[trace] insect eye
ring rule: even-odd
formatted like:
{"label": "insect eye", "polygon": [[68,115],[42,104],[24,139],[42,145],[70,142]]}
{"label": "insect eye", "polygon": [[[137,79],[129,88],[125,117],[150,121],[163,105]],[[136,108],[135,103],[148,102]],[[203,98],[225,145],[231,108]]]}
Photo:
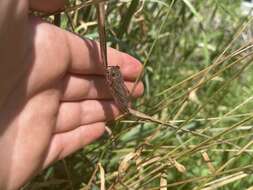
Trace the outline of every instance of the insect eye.
{"label": "insect eye", "polygon": [[113,71],[111,75],[114,77],[118,75],[114,72]]}

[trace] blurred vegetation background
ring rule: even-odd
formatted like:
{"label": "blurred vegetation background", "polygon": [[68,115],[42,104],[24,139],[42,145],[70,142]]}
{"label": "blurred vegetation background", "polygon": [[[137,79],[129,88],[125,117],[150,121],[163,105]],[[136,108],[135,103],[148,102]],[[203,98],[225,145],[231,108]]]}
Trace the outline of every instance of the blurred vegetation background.
{"label": "blurred vegetation background", "polygon": [[[145,85],[145,95],[134,103],[135,108],[157,119],[172,123],[179,128],[187,129],[188,132],[172,129],[154,122],[139,120],[133,117],[123,118],[109,124],[112,134],[106,134],[97,142],[88,146],[71,156],[47,169],[27,185],[24,189],[40,189],[83,190],[90,189],[95,190],[102,189],[149,189],[156,190],[179,189],[203,189],[207,190],[216,189],[253,189],[253,156],[253,111],[253,61],[252,37],[253,31],[251,16],[243,16],[240,8],[241,0],[212,0],[208,1],[194,0],[108,0],[107,5],[107,29],[108,45],[130,54],[142,61],[144,65],[144,73],[141,79]],[[91,1],[71,0],[63,13],[46,17],[47,20],[75,33],[83,37],[98,40],[98,29],[96,19],[96,9]]]}

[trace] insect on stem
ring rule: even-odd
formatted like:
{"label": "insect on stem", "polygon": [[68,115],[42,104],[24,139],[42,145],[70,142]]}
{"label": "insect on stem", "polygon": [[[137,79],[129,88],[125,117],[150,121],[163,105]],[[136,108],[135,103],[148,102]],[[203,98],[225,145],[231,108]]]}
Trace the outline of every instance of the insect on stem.
{"label": "insect on stem", "polygon": [[100,48],[102,61],[105,71],[106,80],[111,93],[113,97],[121,112],[125,113],[129,113],[128,107],[129,101],[129,93],[124,83],[124,80],[121,73],[120,68],[119,66],[108,66],[107,51],[106,40],[105,17],[105,4],[106,3],[103,2],[96,4],[97,8],[98,22],[99,30]]}

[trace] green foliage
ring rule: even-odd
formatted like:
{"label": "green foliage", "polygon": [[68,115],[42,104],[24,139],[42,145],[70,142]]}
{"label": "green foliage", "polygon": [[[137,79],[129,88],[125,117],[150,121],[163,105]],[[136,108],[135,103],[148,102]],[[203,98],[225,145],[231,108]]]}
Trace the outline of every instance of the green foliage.
{"label": "green foliage", "polygon": [[[243,17],[240,12],[240,1],[227,0],[223,1],[212,0],[208,1],[174,0],[116,1],[112,0],[108,2],[107,28],[109,45],[133,55],[143,62],[145,66],[144,74],[142,78],[146,88],[145,95],[135,103],[137,109],[164,121],[169,121],[181,128],[187,129],[203,136],[179,131],[146,121],[139,121],[132,117],[110,124],[113,134],[113,138],[105,134],[103,138],[68,158],[63,162],[57,163],[35,179],[29,186],[35,189],[85,189],[93,173],[100,162],[104,169],[107,189],[160,189],[161,184],[169,187],[167,189],[211,189],[215,184],[225,190],[234,189],[247,189],[253,183],[252,170],[252,142],[253,74],[251,41],[252,33],[251,22],[248,17]],[[97,40],[97,26],[93,24],[95,20],[95,10],[93,6],[88,7],[68,13],[71,21],[67,19],[66,14],[61,16],[61,26],[70,30],[71,22],[77,34]],[[91,181],[90,189],[100,189],[100,183],[101,177],[98,169]]]}

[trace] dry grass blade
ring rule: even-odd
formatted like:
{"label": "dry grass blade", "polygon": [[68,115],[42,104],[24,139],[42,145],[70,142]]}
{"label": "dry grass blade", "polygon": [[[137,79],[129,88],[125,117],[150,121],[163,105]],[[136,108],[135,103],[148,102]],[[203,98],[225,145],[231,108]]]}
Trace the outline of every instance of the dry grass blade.
{"label": "dry grass blade", "polygon": [[[105,3],[103,2],[99,2],[101,3],[96,4],[98,21],[99,33],[100,45],[100,49],[102,60],[103,65],[104,63],[104,68],[106,68],[108,67],[107,52],[107,48],[106,41],[107,43],[106,37],[105,20]],[[95,0],[94,3],[96,3]]]}
{"label": "dry grass blade", "polygon": [[120,176],[124,174],[127,170],[128,169],[130,164],[129,163],[135,156],[136,158],[136,153],[132,153],[134,152],[130,153],[125,156],[124,157],[120,163],[119,166],[118,171]]}
{"label": "dry grass blade", "polygon": [[66,13],[73,11],[76,11],[85,7],[99,3],[106,2],[109,0],[89,0],[87,1],[86,1],[77,5],[68,7],[65,7],[64,9],[56,11],[57,12],[49,13],[41,13],[40,16],[42,17],[46,17],[53,16],[59,14],[63,12],[67,12]]}
{"label": "dry grass blade", "polygon": [[244,153],[247,148],[253,144],[253,141],[251,141],[247,143],[235,156],[236,157],[233,157],[229,160],[217,170],[217,172],[221,172],[226,167],[243,153]]}
{"label": "dry grass blade", "polygon": [[207,162],[207,165],[211,174],[214,174],[216,170],[215,169],[209,156],[206,151],[201,151],[202,156],[205,162],[206,164]]}
{"label": "dry grass blade", "polygon": [[99,165],[97,164],[93,172],[87,185],[88,186],[86,186],[79,190],[90,190],[92,186],[92,182],[95,181],[95,177],[98,171],[99,167]]}
{"label": "dry grass blade", "polygon": [[223,177],[219,179],[213,181],[205,185],[208,186],[202,189],[203,190],[216,190],[216,189],[224,186],[228,184],[242,179],[243,178],[247,177],[249,174],[242,172],[237,172],[239,173],[232,174],[228,176]]}
{"label": "dry grass blade", "polygon": [[138,111],[133,109],[129,108],[130,113],[134,116],[135,116],[140,119],[146,120],[159,124],[169,127],[176,130],[177,131],[181,131],[185,133],[190,133],[197,136],[205,138],[208,138],[208,136],[189,130],[181,128],[180,128],[176,126],[171,123],[164,122],[160,120],[154,118]]}
{"label": "dry grass blade", "polygon": [[105,181],[105,172],[103,167],[101,163],[98,163],[99,168],[100,172],[100,190],[106,190]]}
{"label": "dry grass blade", "polygon": [[160,190],[167,190],[167,179],[162,175],[164,174],[161,174],[160,183]]}
{"label": "dry grass blade", "polygon": [[210,142],[217,139],[222,136],[226,134],[227,133],[228,133],[233,129],[253,119],[253,112],[252,115],[249,117],[243,120],[228,128],[216,135],[200,143],[195,147],[186,151],[187,152],[184,152],[176,158],[179,158],[183,156],[184,155],[197,150],[198,149]]}

